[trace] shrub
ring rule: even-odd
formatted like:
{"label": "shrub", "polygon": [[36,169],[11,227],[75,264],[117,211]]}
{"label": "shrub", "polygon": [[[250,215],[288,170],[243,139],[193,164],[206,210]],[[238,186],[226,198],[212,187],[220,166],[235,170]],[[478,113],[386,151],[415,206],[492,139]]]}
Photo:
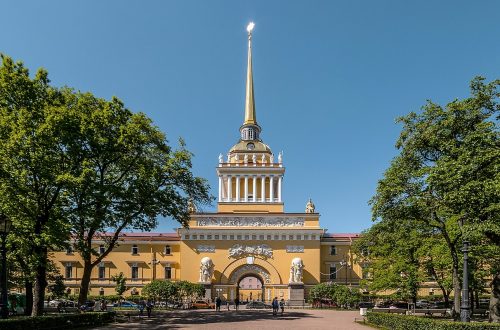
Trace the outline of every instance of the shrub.
{"label": "shrub", "polygon": [[469,323],[453,322],[444,320],[434,319],[423,317],[385,313],[371,312],[367,312],[367,319],[370,324],[393,330],[495,330],[493,329],[500,330],[500,324],[480,323],[473,322]]}
{"label": "shrub", "polygon": [[105,313],[90,313],[78,314],[58,315],[42,316],[36,317],[16,318],[0,320],[0,330],[17,330],[34,329],[38,330],[49,329],[71,329],[83,326],[98,326],[113,322],[115,313],[111,312],[107,312]]}

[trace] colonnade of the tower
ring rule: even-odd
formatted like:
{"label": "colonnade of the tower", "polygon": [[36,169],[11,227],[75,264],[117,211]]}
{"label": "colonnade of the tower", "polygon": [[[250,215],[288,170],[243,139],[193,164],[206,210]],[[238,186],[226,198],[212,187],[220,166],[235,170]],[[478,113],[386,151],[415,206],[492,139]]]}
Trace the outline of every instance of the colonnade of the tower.
{"label": "colonnade of the tower", "polygon": [[246,202],[273,203],[282,203],[282,175],[256,174],[249,175],[241,174],[224,174],[219,176],[218,202],[237,202],[235,203]]}

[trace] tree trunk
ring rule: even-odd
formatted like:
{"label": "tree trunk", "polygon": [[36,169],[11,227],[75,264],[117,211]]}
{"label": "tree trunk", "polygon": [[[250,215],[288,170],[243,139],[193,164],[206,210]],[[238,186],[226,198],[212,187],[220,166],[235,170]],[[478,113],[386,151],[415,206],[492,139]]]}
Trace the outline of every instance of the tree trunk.
{"label": "tree trunk", "polygon": [[86,302],[88,294],[93,266],[93,264],[87,260],[85,260],[84,263],[84,268],[82,277],[80,285],[80,291],[78,301],[79,306],[82,306]]}
{"label": "tree trunk", "polygon": [[453,284],[454,300],[453,315],[452,315],[454,319],[458,319],[460,315],[460,301],[461,291],[460,280],[458,274],[458,264],[456,268],[453,264],[453,266]]}
{"label": "tree trunk", "polygon": [[33,306],[33,282],[27,280],[25,281],[26,301],[25,309],[24,313],[26,316],[30,316],[32,312]]}
{"label": "tree trunk", "polygon": [[491,283],[491,293],[489,309],[489,322],[500,323],[500,273],[499,273],[494,276],[494,277]]}
{"label": "tree trunk", "polygon": [[40,259],[36,268],[36,273],[34,291],[33,307],[31,316],[38,316],[42,315],[43,311],[44,304],[45,290],[47,286],[46,274],[47,272],[47,248],[44,247],[40,248],[36,248],[41,252],[36,254]]}

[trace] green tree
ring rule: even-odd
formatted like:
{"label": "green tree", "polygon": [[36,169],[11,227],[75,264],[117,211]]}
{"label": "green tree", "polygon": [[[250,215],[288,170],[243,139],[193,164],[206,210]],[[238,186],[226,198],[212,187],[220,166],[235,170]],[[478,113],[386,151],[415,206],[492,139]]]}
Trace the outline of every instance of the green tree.
{"label": "green tree", "polygon": [[59,298],[65,295],[66,291],[66,287],[64,283],[64,279],[62,275],[56,275],[54,279],[53,283],[49,285],[50,292],[52,293],[53,297],[58,298]]}
{"label": "green tree", "polygon": [[145,285],[143,289],[141,294],[146,297],[155,301],[162,300],[168,302],[177,297],[178,287],[176,283],[166,280],[154,280],[149,283]]}
{"label": "green tree", "polygon": [[[182,139],[178,150],[174,150],[169,146],[164,134],[142,113],[133,113],[124,107],[123,103],[116,98],[108,101],[95,97],[89,93],[83,94],[66,90],[65,96],[69,115],[79,130],[75,134],[73,148],[69,149],[70,156],[79,165],[75,175],[67,178],[70,185],[67,191],[70,202],[68,208],[74,247],[82,257],[84,266],[80,288],[79,302],[83,304],[87,297],[92,269],[101,262],[117,244],[121,232],[125,230],[149,231],[157,227],[157,217],[161,215],[176,220],[183,226],[187,226],[189,217],[188,200],[198,204],[210,203],[209,187],[205,180],[194,176],[191,171],[191,153],[186,150]],[[97,238],[104,241],[104,253],[99,253],[91,242]],[[110,230],[114,232],[110,235],[105,233]]]}
{"label": "green tree", "polygon": [[[461,244],[462,234],[457,225],[457,220],[465,220],[464,234],[479,233],[491,244],[498,246],[500,242],[499,202],[500,198],[500,148],[498,123],[500,107],[498,101],[500,80],[485,85],[484,78],[478,77],[471,82],[471,96],[462,100],[455,100],[444,107],[429,101],[423,108],[422,113],[412,113],[399,119],[403,127],[397,146],[400,151],[399,155],[394,159],[378,185],[376,194],[371,201],[374,219],[386,220],[407,219],[439,234],[445,242],[451,259],[454,296],[454,311],[457,316],[460,305],[460,259],[458,251]],[[489,312],[499,317],[493,320],[500,321],[500,302],[495,302],[495,309]],[[499,276],[498,270],[492,267],[493,276]]]}
{"label": "green tree", "polygon": [[120,297],[127,289],[126,284],[126,280],[127,280],[122,271],[120,273],[111,277],[111,279],[114,283],[115,281],[115,291]]}
{"label": "green tree", "polygon": [[69,228],[64,208],[69,203],[63,192],[66,183],[65,179],[75,168],[67,152],[68,141],[74,128],[66,115],[63,96],[59,91],[49,86],[49,79],[46,71],[40,68],[33,79],[29,77],[29,72],[20,62],[16,63],[9,57],[1,55],[2,63],[0,70],[0,198],[1,212],[13,221],[13,229],[9,238],[13,244],[23,245],[20,250],[24,253],[26,279],[34,280],[34,294],[32,316],[38,316],[42,313],[45,291],[47,284],[48,250],[62,248],[69,234]]}

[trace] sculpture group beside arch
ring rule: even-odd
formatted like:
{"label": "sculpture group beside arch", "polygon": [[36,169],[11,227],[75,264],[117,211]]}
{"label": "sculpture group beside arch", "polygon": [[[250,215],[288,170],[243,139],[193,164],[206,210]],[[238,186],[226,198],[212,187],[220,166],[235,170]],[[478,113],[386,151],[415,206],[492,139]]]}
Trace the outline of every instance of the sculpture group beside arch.
{"label": "sculpture group beside arch", "polygon": [[289,283],[303,283],[303,270],[304,266],[302,260],[302,259],[297,257],[293,259],[291,265],[290,270],[290,274]]}
{"label": "sculpture group beside arch", "polygon": [[214,267],[214,265],[210,257],[205,257],[201,259],[200,266],[200,273],[199,282],[202,283],[210,283],[212,278]]}

